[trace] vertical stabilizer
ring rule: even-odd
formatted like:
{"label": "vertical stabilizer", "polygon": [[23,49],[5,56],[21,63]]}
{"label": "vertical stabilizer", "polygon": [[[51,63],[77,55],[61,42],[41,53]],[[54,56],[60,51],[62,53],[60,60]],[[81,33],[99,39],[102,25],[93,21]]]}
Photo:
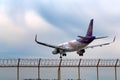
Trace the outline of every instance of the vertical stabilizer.
{"label": "vertical stabilizer", "polygon": [[88,36],[92,36],[93,28],[93,19],[91,19],[89,25],[86,35],[86,38]]}

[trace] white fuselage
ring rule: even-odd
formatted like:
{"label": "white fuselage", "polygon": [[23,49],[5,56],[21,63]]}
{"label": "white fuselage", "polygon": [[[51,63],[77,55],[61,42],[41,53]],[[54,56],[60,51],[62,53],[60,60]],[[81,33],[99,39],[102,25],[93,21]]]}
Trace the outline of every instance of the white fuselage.
{"label": "white fuselage", "polygon": [[68,42],[66,42],[58,45],[62,48],[63,48],[67,49],[67,52],[76,51],[77,51],[87,46],[89,44],[82,43],[77,41],[77,40],[73,40]]}

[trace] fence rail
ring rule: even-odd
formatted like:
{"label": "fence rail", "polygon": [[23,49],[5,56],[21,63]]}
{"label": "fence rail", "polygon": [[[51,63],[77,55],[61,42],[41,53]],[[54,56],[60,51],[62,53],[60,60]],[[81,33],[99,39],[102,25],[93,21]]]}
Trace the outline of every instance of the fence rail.
{"label": "fence rail", "polygon": [[11,67],[16,67],[17,69],[17,80],[19,80],[19,68],[22,67],[34,67],[38,68],[38,79],[40,79],[40,68],[43,67],[54,67],[58,68],[58,80],[61,80],[61,73],[60,75],[61,69],[60,71],[61,67],[77,67],[78,69],[78,80],[80,80],[80,67],[96,67],[97,79],[98,80],[99,80],[99,67],[114,67],[115,69],[115,80],[117,80],[117,74],[116,67],[120,67],[120,59],[43,59],[41,58],[37,59],[39,58],[33,59],[26,59],[21,58],[17,59],[0,59],[0,68]]}

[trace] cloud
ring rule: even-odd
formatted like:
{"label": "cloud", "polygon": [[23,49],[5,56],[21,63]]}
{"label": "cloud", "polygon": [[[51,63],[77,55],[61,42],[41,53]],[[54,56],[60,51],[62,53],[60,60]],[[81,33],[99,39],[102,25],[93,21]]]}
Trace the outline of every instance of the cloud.
{"label": "cloud", "polygon": [[[26,50],[32,49],[30,53],[30,51],[27,52],[32,54],[30,55],[34,55],[34,54],[31,53],[37,53],[36,55],[39,55],[40,50],[41,51],[45,53],[50,53],[48,52],[52,50],[45,51],[46,49],[43,51],[44,48],[40,47],[41,46],[36,47],[36,45],[34,42],[34,38],[35,34],[38,34],[38,40],[52,44],[56,44],[76,38],[77,34],[81,35],[80,34],[84,35],[86,31],[89,21],[90,17],[95,19],[94,30],[94,34],[99,36],[106,35],[114,36],[115,31],[115,35],[119,37],[119,19],[118,15],[119,11],[116,11],[119,9],[118,4],[116,5],[115,4],[119,2],[119,1],[109,1],[111,2],[108,6],[108,1],[83,1],[75,0],[74,2],[71,0],[61,1],[57,0],[48,1],[50,0],[42,0],[38,1],[36,0],[34,1],[30,0],[29,2],[27,1],[23,1],[3,2],[0,6],[0,19],[1,17],[0,24],[1,27],[0,32],[1,32],[0,37],[0,41],[6,43],[7,46],[9,42],[9,46],[13,46],[15,44],[18,46],[23,48],[20,50],[24,50],[24,45]],[[104,50],[102,49],[94,49],[93,52],[98,52]],[[69,57],[73,57],[73,54],[68,54]],[[119,49],[115,48],[118,49],[114,51],[120,52],[119,51]],[[113,2],[114,4],[115,6],[111,6]],[[78,56],[76,53],[75,58]],[[106,50],[109,51],[109,50],[110,49]],[[41,55],[43,55],[44,54],[40,54]],[[88,55],[91,56],[91,55],[92,54]]]}
{"label": "cloud", "polygon": [[[27,27],[34,32],[31,33],[37,34],[38,32],[38,36],[41,35],[39,36],[45,37],[45,36],[49,38],[47,40],[51,38],[55,40],[57,40],[55,38],[59,36],[62,36],[64,41],[64,39],[68,39],[66,38],[65,37],[67,36],[65,32],[51,24],[44,19],[41,15],[34,11],[26,11],[24,16],[26,27]],[[55,34],[56,33],[58,34]],[[53,36],[50,36],[51,35]]]}
{"label": "cloud", "polygon": [[[51,43],[51,44],[56,42],[57,43],[65,41],[68,39],[67,33],[58,28],[54,26],[48,22],[38,13],[34,10],[26,10],[19,13],[17,11],[13,14],[11,15],[15,15],[14,17],[9,15],[7,8],[5,11],[4,9],[9,7],[5,5],[1,5],[3,6],[0,9],[0,19],[1,17],[0,24],[1,27],[0,32],[2,34],[0,34],[1,52],[1,54],[0,55],[8,57],[9,54],[9,57],[18,57],[22,56],[23,57],[28,56],[28,57],[37,55],[42,56],[40,57],[50,54],[47,52],[49,52],[49,50],[45,51],[47,50],[42,51],[45,48],[42,48],[35,43],[34,38],[35,34],[38,34],[38,39],[41,41]],[[38,53],[41,51],[43,52],[40,53],[48,53],[48,54],[45,54],[45,55]],[[62,40],[61,38],[62,35]],[[32,54],[35,53],[37,54]]]}
{"label": "cloud", "polygon": [[2,9],[0,9],[0,13],[1,11],[0,16],[0,27],[1,25],[0,34],[1,32],[0,36],[1,40],[2,40],[8,43],[16,43],[16,41],[19,42],[20,40],[18,39],[22,37],[23,36],[25,35],[23,34],[26,34],[25,30],[20,27],[20,26],[15,24],[13,21],[5,11],[2,11]]}
{"label": "cloud", "polygon": [[[52,26],[54,25],[52,25],[48,22],[45,20],[44,19],[40,14],[38,15],[39,14],[34,11],[26,11],[24,17],[26,26],[31,29],[38,31],[41,33],[48,33],[50,30],[54,30],[58,28],[54,27]],[[51,31],[51,32],[52,32],[53,31]]]}
{"label": "cloud", "polygon": [[[41,16],[37,16],[39,15],[33,11],[26,11],[25,14],[25,21],[28,27],[35,28],[41,26],[39,27],[46,25],[45,21],[44,21],[39,17]],[[44,27],[43,26],[43,28],[44,28]]]}
{"label": "cloud", "polygon": [[99,1],[93,0],[92,2],[87,0],[87,1],[80,0],[79,2],[79,0],[75,0],[74,3],[72,0],[68,1],[69,0],[63,1],[64,0],[60,1],[57,0],[56,2],[55,0],[45,2],[42,0],[38,2],[40,3],[38,10],[39,8],[39,10],[46,20],[47,20],[53,24],[58,26],[62,27],[64,26],[69,27],[69,24],[74,26],[75,27],[80,27],[84,28],[86,26],[84,26],[89,19],[94,18],[95,20],[95,21],[99,22],[98,25],[97,29],[99,29],[99,28],[103,26],[99,25],[99,23],[102,24],[109,23],[116,24],[116,22],[119,22],[119,12],[120,14],[119,7],[119,3],[118,5],[119,1],[118,0],[112,1],[114,0],[108,1],[109,0],[103,1],[105,0]]}

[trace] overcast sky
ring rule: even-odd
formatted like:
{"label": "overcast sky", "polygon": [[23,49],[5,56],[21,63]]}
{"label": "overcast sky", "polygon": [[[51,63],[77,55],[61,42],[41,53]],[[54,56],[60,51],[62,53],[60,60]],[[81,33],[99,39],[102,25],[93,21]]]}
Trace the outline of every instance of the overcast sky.
{"label": "overcast sky", "polygon": [[0,0],[0,52],[0,57],[3,58],[19,58],[28,57],[35,58],[33,57],[52,58],[59,58],[59,54],[55,56],[51,53],[53,49],[52,49],[36,44],[34,40],[35,35],[38,34],[38,40],[41,41],[48,43],[57,45],[57,44],[68,41],[74,39],[76,39],[78,35],[82,35],[84,36],[87,30],[90,19],[94,18],[94,30],[93,34],[96,36],[109,36],[107,39],[99,40],[94,41],[93,44],[100,44],[106,42],[111,42],[114,36],[116,35],[116,42],[110,45],[99,48],[89,49],[87,49],[85,55],[84,53],[84,57],[79,57],[75,52],[68,54],[66,58],[119,58],[120,56],[120,40],[120,29],[119,31],[120,23],[120,0],[91,0],[93,1],[87,0]]}

